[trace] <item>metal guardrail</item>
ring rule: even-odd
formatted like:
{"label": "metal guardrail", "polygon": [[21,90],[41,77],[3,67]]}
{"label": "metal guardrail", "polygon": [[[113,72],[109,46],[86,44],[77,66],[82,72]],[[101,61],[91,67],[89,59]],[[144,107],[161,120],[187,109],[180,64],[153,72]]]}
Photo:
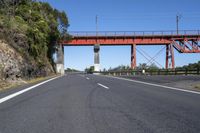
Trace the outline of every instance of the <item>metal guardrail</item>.
{"label": "metal guardrail", "polygon": [[121,71],[116,71],[100,72],[100,73],[104,75],[122,76],[125,75],[129,76],[130,75],[200,75],[200,68],[196,69],[182,69],[166,70],[145,70],[145,72],[141,70],[137,70]]}
{"label": "metal guardrail", "polygon": [[165,36],[169,35],[200,35],[200,30],[180,30],[179,29],[178,34],[176,33],[178,32],[173,30],[171,31],[100,31],[96,32],[94,31],[90,31],[84,32],[86,31],[73,31],[69,32],[70,35],[75,36],[87,36],[85,37],[90,36],[159,36],[164,35],[162,36],[167,35]]}

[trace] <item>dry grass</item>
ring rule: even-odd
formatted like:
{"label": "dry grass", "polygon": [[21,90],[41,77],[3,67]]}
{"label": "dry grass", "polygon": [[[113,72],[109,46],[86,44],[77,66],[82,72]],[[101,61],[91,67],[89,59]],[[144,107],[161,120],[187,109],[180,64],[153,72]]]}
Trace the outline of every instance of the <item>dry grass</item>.
{"label": "dry grass", "polygon": [[57,75],[51,75],[53,76],[44,77],[40,77],[29,80],[25,81],[29,84],[36,83],[41,81],[49,79],[55,77]]}
{"label": "dry grass", "polygon": [[4,91],[9,89],[14,88],[23,84],[22,82],[14,82],[4,81],[0,81],[0,91]]}
{"label": "dry grass", "polygon": [[10,89],[13,89],[17,87],[21,86],[25,84],[33,84],[46,80],[54,77],[58,75],[50,75],[52,76],[44,77],[40,77],[29,80],[25,80],[24,82],[24,80],[16,81],[0,81],[0,92],[3,91]]}
{"label": "dry grass", "polygon": [[195,89],[196,89],[200,90],[200,83],[196,85],[195,84]]}

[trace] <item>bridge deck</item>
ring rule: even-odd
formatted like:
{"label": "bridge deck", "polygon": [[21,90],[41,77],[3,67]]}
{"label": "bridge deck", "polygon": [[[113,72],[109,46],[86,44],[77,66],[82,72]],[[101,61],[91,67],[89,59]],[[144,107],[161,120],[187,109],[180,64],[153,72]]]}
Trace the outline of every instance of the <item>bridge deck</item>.
{"label": "bridge deck", "polygon": [[73,38],[69,41],[63,41],[59,42],[63,45],[70,46],[92,46],[96,44],[105,45],[103,46],[110,45],[114,46],[125,45],[134,45],[132,44],[139,45],[166,45],[173,44],[174,48],[180,52],[181,53],[200,53],[200,31],[198,30],[183,30],[185,31],[180,31],[179,30],[178,35],[176,31],[155,31],[147,32],[143,31],[139,32],[92,32],[70,32],[71,37]]}
{"label": "bridge deck", "polygon": [[73,45],[77,46],[77,45],[81,46],[98,44],[105,45],[130,45],[134,44],[139,45],[164,45],[172,43],[174,41],[179,41],[187,39],[189,41],[197,41],[197,43],[200,39],[200,31],[198,30],[193,31],[193,30],[187,30],[183,31],[179,31],[178,35],[176,31],[146,31],[130,32],[132,31],[124,32],[120,31],[116,32],[108,32],[110,31],[104,32],[70,32],[71,37],[72,35],[72,40],[70,41],[62,41],[61,43],[64,45]]}
{"label": "bridge deck", "polygon": [[89,31],[85,32],[81,31],[74,31],[70,32],[70,35],[79,37],[81,36],[85,37],[86,36],[171,36],[175,35],[173,36],[182,35],[200,35],[200,30],[181,30],[180,32],[179,30],[177,34],[177,31],[97,31],[99,32]]}

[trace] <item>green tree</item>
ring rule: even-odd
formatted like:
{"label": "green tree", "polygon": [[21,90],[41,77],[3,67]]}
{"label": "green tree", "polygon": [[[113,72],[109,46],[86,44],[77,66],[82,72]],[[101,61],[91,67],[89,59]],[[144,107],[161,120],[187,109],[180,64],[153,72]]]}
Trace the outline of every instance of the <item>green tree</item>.
{"label": "green tree", "polygon": [[71,38],[67,33],[67,29],[69,25],[68,18],[65,12],[52,8],[48,3],[30,0],[0,0],[0,28],[3,32],[0,33],[0,37],[2,37],[11,45],[18,51],[22,51],[20,53],[24,54],[23,56],[31,62],[35,62],[38,66],[44,66],[49,63],[49,62],[53,64],[52,55],[55,51],[56,42],[59,42],[60,39],[65,39],[67,40]]}
{"label": "green tree", "polygon": [[147,69],[152,70],[159,70],[159,67],[154,63],[153,63],[147,67],[149,68]]}
{"label": "green tree", "polygon": [[144,69],[148,69],[148,65],[145,63],[140,63],[137,68],[137,69],[141,70]]}
{"label": "green tree", "polygon": [[89,73],[93,73],[94,71],[94,66],[90,66],[90,67],[85,69],[85,72]]}

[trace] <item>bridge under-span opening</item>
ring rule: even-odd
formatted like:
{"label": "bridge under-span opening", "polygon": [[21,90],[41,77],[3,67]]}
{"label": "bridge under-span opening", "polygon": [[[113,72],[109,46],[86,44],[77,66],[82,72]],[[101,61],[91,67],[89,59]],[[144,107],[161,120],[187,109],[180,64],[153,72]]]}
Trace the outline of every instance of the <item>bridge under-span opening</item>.
{"label": "bridge under-span opening", "polygon": [[100,47],[101,45],[106,46],[111,46],[130,45],[131,47],[131,67],[132,69],[136,68],[136,46],[139,45],[165,45],[166,47],[166,61],[165,68],[168,69],[174,69],[175,67],[174,49],[178,51],[180,53],[200,53],[200,30],[185,30],[183,31],[179,31],[177,35],[177,31],[141,31],[133,32],[129,31],[123,32],[125,31],[111,32],[107,31],[103,32],[104,31],[98,32],[69,32],[72,38],[70,41],[62,40],[58,43],[60,44],[58,50],[57,57],[58,55],[57,66],[57,71],[60,73],[64,73],[64,53],[63,46],[94,46],[94,61],[95,71],[99,71],[100,70],[99,65],[100,67],[99,54]]}

